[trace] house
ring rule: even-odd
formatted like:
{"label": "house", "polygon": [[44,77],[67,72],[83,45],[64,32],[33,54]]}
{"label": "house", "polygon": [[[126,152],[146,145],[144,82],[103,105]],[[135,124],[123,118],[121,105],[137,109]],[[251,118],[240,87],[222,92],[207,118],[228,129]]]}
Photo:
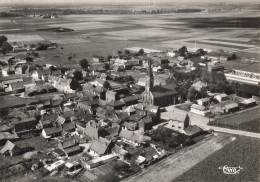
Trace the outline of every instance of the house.
{"label": "house", "polygon": [[11,141],[16,141],[19,137],[15,134],[10,134],[12,133],[5,131],[7,132],[0,132],[0,146],[3,146],[8,140]]}
{"label": "house", "polygon": [[105,62],[107,60],[102,56],[93,55],[93,60],[92,58],[93,62],[99,63],[102,62]]}
{"label": "house", "polygon": [[130,131],[124,128],[123,128],[120,133],[119,136],[123,141],[127,143],[135,146],[139,146],[143,143],[145,143],[149,140],[151,140],[151,138],[138,131]]}
{"label": "house", "polygon": [[173,113],[171,118],[168,122],[167,125],[163,126],[169,129],[171,129],[178,132],[182,133],[184,129],[188,127],[190,124],[190,120],[188,114],[186,113],[174,112],[176,113]]}
{"label": "house", "polygon": [[7,90],[12,91],[18,93],[24,92],[25,91],[25,87],[23,82],[14,82],[16,83],[12,83],[9,85],[9,89]]}
{"label": "house", "polygon": [[89,83],[96,86],[98,86],[103,87],[105,82],[104,80],[97,78],[93,81]]}
{"label": "house", "polygon": [[207,71],[210,72],[219,72],[217,71],[223,72],[224,71],[224,67],[223,64],[220,63],[220,61],[210,61],[212,62],[208,62],[207,65]]}
{"label": "house", "polygon": [[107,106],[114,110],[122,110],[122,109],[124,105],[124,103],[118,100],[115,101],[107,102]]}
{"label": "house", "polygon": [[210,98],[201,98],[203,99],[199,99],[196,101],[198,105],[205,106],[209,105],[210,101]]}
{"label": "house", "polygon": [[192,83],[192,87],[194,87],[196,91],[200,92],[201,90],[206,89],[207,89],[207,83],[205,83],[201,81],[199,81],[195,82],[193,85]]}
{"label": "house", "polygon": [[134,106],[132,105],[130,106],[129,106],[123,109],[124,112],[128,113],[129,116],[135,114],[136,112],[136,110]]}
{"label": "house", "polygon": [[13,129],[14,133],[15,133],[20,137],[28,137],[34,135],[37,129],[36,128],[36,124],[37,126],[38,122],[35,117],[30,117],[28,118],[24,118],[19,121],[19,120],[14,121],[13,124]]}
{"label": "house", "polygon": [[227,100],[230,98],[224,93],[220,94],[219,94],[215,96],[214,95],[214,100],[215,98],[218,102],[222,102]]}
{"label": "house", "polygon": [[239,105],[237,103],[233,102],[232,103],[226,104],[224,107],[224,111],[227,113],[232,113],[238,111],[239,111]]}
{"label": "house", "polygon": [[67,139],[63,141],[58,144],[58,148],[63,151],[64,151],[67,157],[77,154],[81,152],[82,152],[82,150],[78,144],[77,145],[76,139],[72,138],[68,138],[70,139]]}
{"label": "house", "polygon": [[52,127],[48,128],[43,128],[42,131],[42,136],[47,139],[59,136],[62,134],[62,129],[60,128],[55,127]]}
{"label": "house", "polygon": [[138,127],[138,122],[128,121],[126,121],[121,125],[125,127],[125,129],[126,129],[130,131],[135,131]]}
{"label": "house", "polygon": [[25,140],[18,141],[16,142],[12,142],[8,140],[3,147],[0,152],[2,155],[7,156],[13,156],[20,155],[26,152],[33,150],[34,148],[30,146],[30,144]]}
{"label": "house", "polygon": [[175,53],[172,51],[168,51],[167,54],[168,57],[175,57]]}
{"label": "house", "polygon": [[256,100],[253,98],[248,98],[250,99],[244,99],[241,103],[240,101],[239,105],[246,108],[253,107],[257,105]]}
{"label": "house", "polygon": [[84,133],[93,140],[98,140],[98,139],[101,134],[103,130],[103,128],[102,128],[93,120],[89,121],[86,125],[85,131]]}
{"label": "house", "polygon": [[114,101],[119,100],[119,94],[117,92],[110,90],[109,89],[106,93],[106,100],[107,102],[111,102]]}
{"label": "house", "polygon": [[128,106],[138,104],[139,97],[135,95],[131,95],[133,96],[128,96],[124,98],[120,99],[120,101],[121,101],[126,105],[124,106]]}
{"label": "house", "polygon": [[208,110],[207,109],[205,106],[203,106],[196,104],[192,104],[190,108],[190,112],[200,115],[205,116],[211,112]]}
{"label": "house", "polygon": [[49,81],[52,83],[53,87],[57,88],[56,89],[65,93],[74,93],[75,91],[76,90],[72,90],[70,87],[70,85],[72,81],[72,79],[58,78],[56,78]]}
{"label": "house", "polygon": [[96,84],[96,86],[92,84],[88,83],[84,84],[82,88],[83,88],[82,90],[87,93],[93,94],[94,95],[98,97],[103,100],[105,99],[106,95],[105,96],[106,90],[103,86],[104,85],[100,86],[101,83],[102,85],[101,81],[100,84]]}
{"label": "house", "polygon": [[74,122],[70,122],[68,123],[64,123],[62,126],[62,130],[68,132],[74,132],[76,128],[76,124]]}
{"label": "house", "polygon": [[98,140],[93,140],[89,148],[89,154],[96,157],[99,156],[105,155],[111,153],[111,141],[106,139],[106,138],[99,137]]}
{"label": "house", "polygon": [[128,151],[123,149],[123,148],[115,144],[115,145],[112,149],[112,153],[117,155],[119,158],[119,159],[124,160],[125,160],[128,153]]}

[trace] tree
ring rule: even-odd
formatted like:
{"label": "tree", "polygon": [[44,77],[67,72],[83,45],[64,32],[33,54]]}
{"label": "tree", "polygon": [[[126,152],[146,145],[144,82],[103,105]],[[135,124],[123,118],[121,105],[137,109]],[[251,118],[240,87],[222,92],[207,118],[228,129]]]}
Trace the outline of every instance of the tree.
{"label": "tree", "polygon": [[27,71],[28,66],[27,65],[23,65],[22,68],[22,74],[25,74],[26,69]]}
{"label": "tree", "polygon": [[84,69],[87,69],[88,67],[88,61],[85,59],[80,60],[80,64],[79,62],[80,66]]}
{"label": "tree", "polygon": [[191,101],[196,100],[197,91],[196,90],[194,87],[190,87],[187,94],[187,99],[189,99]]}
{"label": "tree", "polygon": [[188,53],[187,47],[186,46],[182,46],[178,51],[180,54],[180,56],[184,56],[187,51]]}
{"label": "tree", "polygon": [[6,42],[8,41],[6,40],[8,40],[6,36],[0,36],[0,47],[2,47],[3,43]]}
{"label": "tree", "polygon": [[127,172],[129,170],[130,166],[129,165],[125,163],[121,163],[120,161],[120,163],[116,162],[113,166],[113,171],[120,174],[123,172]]}
{"label": "tree", "polygon": [[110,69],[110,64],[106,63],[105,62],[104,67],[107,71],[108,70]]}
{"label": "tree", "polygon": [[105,81],[103,87],[107,89],[111,89],[111,86],[109,82],[107,81]]}
{"label": "tree", "polygon": [[145,50],[141,49],[137,52],[141,55],[144,55],[144,51]]}
{"label": "tree", "polygon": [[1,50],[3,51],[1,51],[4,55],[9,52],[13,50],[13,47],[7,42],[3,42],[2,45]]}
{"label": "tree", "polygon": [[126,54],[130,54],[130,51],[129,50],[125,50],[124,53]]}
{"label": "tree", "polygon": [[32,58],[28,56],[26,59],[27,62],[33,62],[33,58]]}
{"label": "tree", "polygon": [[73,79],[70,84],[70,88],[73,90],[79,90],[80,89],[80,85],[77,81]]}
{"label": "tree", "polygon": [[196,51],[196,55],[201,56],[203,56],[207,53],[201,48]]}
{"label": "tree", "polygon": [[112,58],[112,56],[110,55],[107,56],[107,61],[109,61],[109,63]]}
{"label": "tree", "polygon": [[83,75],[82,72],[78,71],[76,71],[73,73],[73,77],[76,81],[81,80],[83,79]]}
{"label": "tree", "polygon": [[122,51],[118,51],[118,55],[121,55],[122,53]]}

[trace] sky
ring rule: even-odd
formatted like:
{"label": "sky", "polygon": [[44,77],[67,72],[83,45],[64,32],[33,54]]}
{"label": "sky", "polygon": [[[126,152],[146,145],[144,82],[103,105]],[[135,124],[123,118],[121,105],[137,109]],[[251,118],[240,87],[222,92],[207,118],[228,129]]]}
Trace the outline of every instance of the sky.
{"label": "sky", "polygon": [[21,3],[19,4],[26,3],[31,3],[35,4],[40,3],[44,4],[55,3],[63,3],[61,4],[72,3],[74,4],[81,3],[102,4],[105,3],[105,4],[114,3],[119,4],[123,4],[128,3],[126,4],[133,3],[149,3],[149,1],[152,3],[154,2],[159,4],[160,3],[175,3],[182,2],[180,3],[198,2],[223,3],[221,2],[228,3],[233,3],[242,2],[246,3],[253,2],[258,2],[259,4],[259,0],[4,0],[0,0],[0,3],[12,3],[10,4],[17,3]]}

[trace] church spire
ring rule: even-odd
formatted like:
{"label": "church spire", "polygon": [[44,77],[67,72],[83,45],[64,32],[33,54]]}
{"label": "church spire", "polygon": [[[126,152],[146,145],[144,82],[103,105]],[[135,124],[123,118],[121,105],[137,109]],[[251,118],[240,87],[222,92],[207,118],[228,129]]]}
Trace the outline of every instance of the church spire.
{"label": "church spire", "polygon": [[150,96],[150,92],[154,85],[154,78],[152,68],[152,62],[149,58],[148,62],[148,66],[149,64],[147,74],[145,82],[145,87],[144,100],[146,103],[150,103],[151,99]]}

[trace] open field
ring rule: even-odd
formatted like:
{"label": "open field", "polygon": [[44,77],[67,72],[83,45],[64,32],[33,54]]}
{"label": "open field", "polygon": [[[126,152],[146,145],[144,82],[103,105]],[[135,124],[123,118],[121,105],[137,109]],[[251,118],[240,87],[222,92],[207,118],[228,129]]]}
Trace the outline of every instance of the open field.
{"label": "open field", "polygon": [[[180,48],[183,44],[189,48],[200,47],[215,50],[221,49],[232,52],[242,51],[246,51],[247,57],[260,58],[258,49],[252,48],[260,45],[249,42],[253,38],[259,39],[258,33],[258,28],[260,23],[257,12],[242,12],[195,13],[181,13],[149,15],[67,15],[54,19],[28,18],[3,18],[0,20],[1,26],[1,34],[6,34],[10,42],[17,41],[26,43],[38,41],[50,41],[60,43],[64,48],[64,50],[56,50],[42,55],[46,60],[54,62],[62,63],[68,62],[67,55],[61,53],[76,53],[79,59],[83,57],[87,58],[91,58],[93,53],[104,56],[111,55],[118,50],[131,47],[142,47],[150,49],[163,50],[168,50]],[[75,32],[49,32],[37,31],[37,29],[41,29],[58,26],[75,29]],[[60,60],[52,59],[55,54],[60,54]]]}
{"label": "open field", "polygon": [[[242,136],[236,136],[236,140],[230,144],[219,150],[182,175],[174,180],[174,182],[191,182],[195,181],[206,182],[210,181],[215,182],[231,182],[235,181],[252,182],[259,181],[260,176],[259,173],[259,169],[260,165],[259,160],[260,156],[259,152],[260,140],[255,138],[250,138]],[[232,175],[228,175],[224,174],[222,170],[218,169],[219,167],[226,165],[230,167],[236,167],[240,166],[243,168],[239,174]]]}

